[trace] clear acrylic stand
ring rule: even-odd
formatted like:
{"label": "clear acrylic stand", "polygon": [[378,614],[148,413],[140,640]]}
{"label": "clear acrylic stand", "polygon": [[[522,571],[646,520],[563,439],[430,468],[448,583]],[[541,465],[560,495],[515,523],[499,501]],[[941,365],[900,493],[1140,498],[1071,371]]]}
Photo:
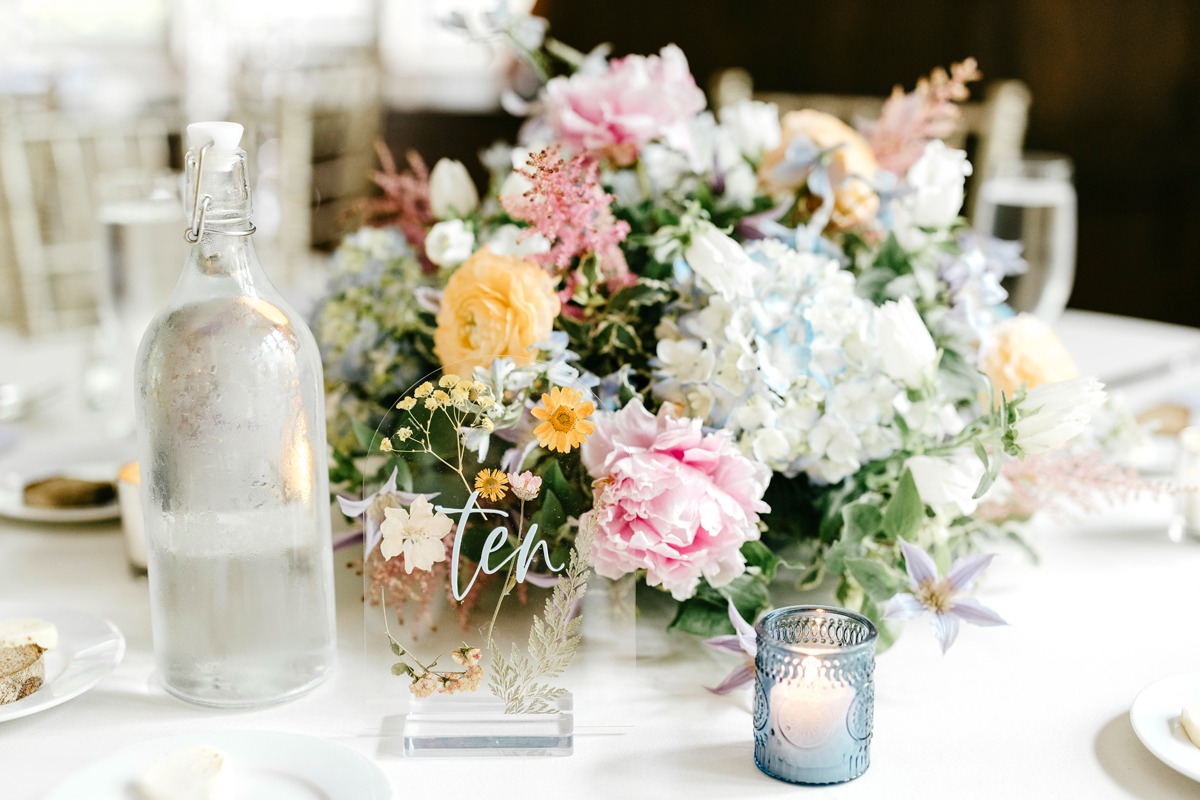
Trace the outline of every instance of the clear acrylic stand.
{"label": "clear acrylic stand", "polygon": [[448,698],[440,695],[414,700],[404,723],[403,749],[405,756],[557,756],[572,755],[574,746],[574,718],[572,696],[567,692],[555,702],[556,710],[550,713],[530,714],[506,714],[503,702],[495,697],[481,696]]}

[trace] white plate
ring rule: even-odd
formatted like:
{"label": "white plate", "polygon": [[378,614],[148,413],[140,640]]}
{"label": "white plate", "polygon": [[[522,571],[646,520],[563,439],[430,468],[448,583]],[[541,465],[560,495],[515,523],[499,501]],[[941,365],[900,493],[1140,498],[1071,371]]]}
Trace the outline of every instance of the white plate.
{"label": "white plate", "polygon": [[82,523],[118,519],[120,515],[119,503],[115,497],[112,502],[104,505],[69,508],[49,508],[29,506],[24,503],[24,487],[33,482],[53,476],[58,476],[97,481],[110,481],[116,483],[119,466],[116,462],[94,462],[67,466],[57,469],[44,468],[22,472],[11,471],[0,474],[0,516],[25,521],[57,523]]}
{"label": "white plate", "polygon": [[0,722],[29,715],[63,703],[92,688],[122,660],[125,649],[125,639],[117,627],[107,620],[86,612],[66,607],[24,602],[0,602],[0,619],[15,618],[36,618],[51,622],[58,628],[59,646],[44,653],[45,677],[43,685],[30,695],[15,702],[0,706]]}
{"label": "white plate", "polygon": [[1130,717],[1135,733],[1150,752],[1170,767],[1194,780],[1200,781],[1200,748],[1193,744],[1183,729],[1180,720],[1181,709],[1185,704],[1200,703],[1200,673],[1187,673],[1163,679],[1142,690],[1134,701],[1130,711]]}
{"label": "white plate", "polygon": [[165,755],[181,748],[204,746],[222,751],[227,757],[225,778],[232,797],[278,800],[388,800],[392,794],[389,782],[377,765],[358,753],[338,743],[304,735],[269,731],[244,730],[196,732],[142,742],[127,748],[74,774],[58,786],[45,800],[125,800],[138,796],[135,787],[145,770]]}

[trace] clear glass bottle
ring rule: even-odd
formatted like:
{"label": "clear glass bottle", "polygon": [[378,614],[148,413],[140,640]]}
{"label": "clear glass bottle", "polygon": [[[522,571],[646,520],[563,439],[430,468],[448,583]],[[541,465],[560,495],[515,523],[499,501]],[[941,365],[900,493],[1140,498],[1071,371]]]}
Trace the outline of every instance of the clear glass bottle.
{"label": "clear glass bottle", "polygon": [[260,705],[289,699],[316,687],[333,669],[336,641],[322,369],[317,346],[307,326],[267,280],[255,254],[246,153],[238,148],[243,129],[234,123],[199,123],[189,126],[187,209],[195,242],[173,295],[145,332],[137,359],[137,412],[155,656],[162,683],[173,696],[204,705],[230,707]]}

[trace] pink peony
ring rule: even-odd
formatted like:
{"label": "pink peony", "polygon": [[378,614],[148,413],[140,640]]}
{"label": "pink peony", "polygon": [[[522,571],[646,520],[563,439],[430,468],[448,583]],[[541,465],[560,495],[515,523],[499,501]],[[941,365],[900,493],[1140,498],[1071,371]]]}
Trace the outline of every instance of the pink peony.
{"label": "pink peony", "polygon": [[769,468],[742,455],[727,432],[703,433],[700,420],[651,415],[637,399],[614,414],[601,415],[595,432],[582,447],[582,460],[592,477],[603,482],[594,511],[598,527],[592,555],[597,574],[614,579],[642,568],[647,569],[647,584],[663,586],[679,601],[692,597],[702,576],[714,587],[726,585],[745,572],[745,561],[739,550],[744,542],[759,539],[758,514],[770,512],[762,498],[770,477]]}
{"label": "pink peony", "polygon": [[633,55],[610,62],[605,71],[597,73],[581,72],[569,77],[555,77],[546,84],[544,98],[544,120],[569,149],[601,154],[622,165],[633,163],[642,145],[663,136],[672,128],[705,108],[706,101],[689,70],[686,58],[678,47],[669,44],[656,56]]}

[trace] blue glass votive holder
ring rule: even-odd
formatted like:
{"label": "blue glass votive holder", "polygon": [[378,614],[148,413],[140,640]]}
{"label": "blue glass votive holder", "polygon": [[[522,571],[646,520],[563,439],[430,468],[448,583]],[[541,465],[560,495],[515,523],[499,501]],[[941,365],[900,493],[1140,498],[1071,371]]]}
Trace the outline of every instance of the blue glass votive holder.
{"label": "blue glass votive holder", "polygon": [[756,624],[757,644],[754,710],[755,763],[770,777],[798,784],[833,784],[849,781],[863,774],[869,765],[873,720],[875,646],[879,632],[868,618],[848,610],[834,607],[792,606],[769,612]]}

